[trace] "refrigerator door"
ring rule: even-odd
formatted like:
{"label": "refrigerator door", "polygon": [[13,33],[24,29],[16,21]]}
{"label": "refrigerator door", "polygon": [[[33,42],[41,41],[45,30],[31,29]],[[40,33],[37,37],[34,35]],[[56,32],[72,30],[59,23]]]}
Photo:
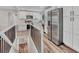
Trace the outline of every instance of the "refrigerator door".
{"label": "refrigerator door", "polygon": [[63,42],[63,9],[62,8],[58,8],[50,11],[48,11],[48,39],[57,45],[61,45]]}
{"label": "refrigerator door", "polygon": [[56,43],[55,44],[59,45],[59,16],[58,15],[54,15],[53,17],[52,15],[52,42]]}
{"label": "refrigerator door", "polygon": [[62,37],[63,39],[63,36],[62,32],[63,34],[62,28],[63,30],[63,21],[62,8],[57,8],[59,9],[52,10],[52,17],[51,22],[52,20],[52,26],[51,24],[52,28],[52,42],[53,42],[57,45],[61,45],[62,41],[63,43]]}
{"label": "refrigerator door", "polygon": [[48,40],[52,41],[52,31],[51,33],[52,29],[52,25],[51,27],[52,24],[52,20],[51,22],[52,17],[51,19],[52,13],[52,11],[48,11]]}

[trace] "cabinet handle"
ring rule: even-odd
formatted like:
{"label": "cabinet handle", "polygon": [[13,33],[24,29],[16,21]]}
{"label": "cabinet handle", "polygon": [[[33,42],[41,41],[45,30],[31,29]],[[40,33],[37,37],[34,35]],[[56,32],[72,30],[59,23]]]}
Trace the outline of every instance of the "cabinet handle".
{"label": "cabinet handle", "polygon": [[74,16],[74,11],[72,11],[72,16]]}
{"label": "cabinet handle", "polygon": [[72,20],[73,20],[74,23],[74,15]]}
{"label": "cabinet handle", "polygon": [[71,23],[72,19],[70,16],[70,21]]}
{"label": "cabinet handle", "polygon": [[74,20],[74,16],[72,17],[70,17],[70,21],[73,22]]}
{"label": "cabinet handle", "polygon": [[72,15],[72,11],[70,11],[70,17]]}
{"label": "cabinet handle", "polygon": [[74,10],[70,11],[70,16],[72,16],[73,18],[74,14],[74,11],[72,11]]}

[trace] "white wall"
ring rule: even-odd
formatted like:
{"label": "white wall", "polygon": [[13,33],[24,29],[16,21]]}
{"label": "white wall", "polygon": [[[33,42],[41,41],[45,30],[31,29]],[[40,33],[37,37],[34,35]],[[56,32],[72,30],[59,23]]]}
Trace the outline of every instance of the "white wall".
{"label": "white wall", "polygon": [[5,27],[8,25],[8,12],[4,11],[1,11],[0,9],[0,28]]}
{"label": "white wall", "polygon": [[14,22],[15,18],[15,15],[13,11],[5,10],[0,10],[0,29],[4,29],[14,24],[15,20]]}
{"label": "white wall", "polygon": [[39,22],[41,19],[42,21],[41,14],[37,12],[31,12],[23,11],[19,11],[19,19],[21,19],[25,20],[27,15],[33,15],[33,21],[35,22]]}

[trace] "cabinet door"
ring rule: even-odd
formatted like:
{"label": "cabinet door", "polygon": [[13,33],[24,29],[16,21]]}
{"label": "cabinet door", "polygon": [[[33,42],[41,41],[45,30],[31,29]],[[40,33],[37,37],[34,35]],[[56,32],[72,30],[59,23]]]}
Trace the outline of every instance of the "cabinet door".
{"label": "cabinet door", "polygon": [[79,52],[79,16],[74,16],[74,23],[73,27],[74,29],[73,30],[74,34],[73,37],[74,35],[73,40],[73,48]]}
{"label": "cabinet door", "polygon": [[26,29],[26,24],[20,24],[17,26],[18,30],[19,31],[25,31]]}
{"label": "cabinet door", "polygon": [[64,7],[63,8],[63,16],[70,16],[72,9],[72,7],[70,6],[66,6]]}
{"label": "cabinet door", "polygon": [[72,33],[67,32],[63,32],[63,42],[68,46],[72,48],[73,46],[72,47],[73,43],[72,45],[73,42],[72,37]]}
{"label": "cabinet door", "polygon": [[63,17],[63,31],[70,32],[72,33],[72,27],[73,29],[72,25],[73,23],[71,17]]}
{"label": "cabinet door", "polygon": [[74,34],[77,33],[75,34],[79,34],[79,16],[74,16],[74,24],[73,22],[74,26],[73,24],[74,31]]}
{"label": "cabinet door", "polygon": [[63,17],[63,42],[68,46],[72,48],[72,36],[73,32],[72,34],[73,29],[72,31],[73,27],[73,22],[71,17]]}
{"label": "cabinet door", "polygon": [[79,15],[79,6],[75,6],[73,7],[74,13],[74,15],[77,16]]}
{"label": "cabinet door", "polygon": [[73,46],[74,50],[75,50],[79,52],[79,34],[74,34],[73,42]]}

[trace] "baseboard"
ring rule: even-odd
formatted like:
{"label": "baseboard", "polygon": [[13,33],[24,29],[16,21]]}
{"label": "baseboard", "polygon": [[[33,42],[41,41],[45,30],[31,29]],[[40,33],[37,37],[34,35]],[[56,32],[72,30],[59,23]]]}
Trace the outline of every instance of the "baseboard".
{"label": "baseboard", "polygon": [[74,53],[79,53],[77,51],[72,48],[68,46],[64,43],[63,44],[64,46],[74,51],[76,52]]}

